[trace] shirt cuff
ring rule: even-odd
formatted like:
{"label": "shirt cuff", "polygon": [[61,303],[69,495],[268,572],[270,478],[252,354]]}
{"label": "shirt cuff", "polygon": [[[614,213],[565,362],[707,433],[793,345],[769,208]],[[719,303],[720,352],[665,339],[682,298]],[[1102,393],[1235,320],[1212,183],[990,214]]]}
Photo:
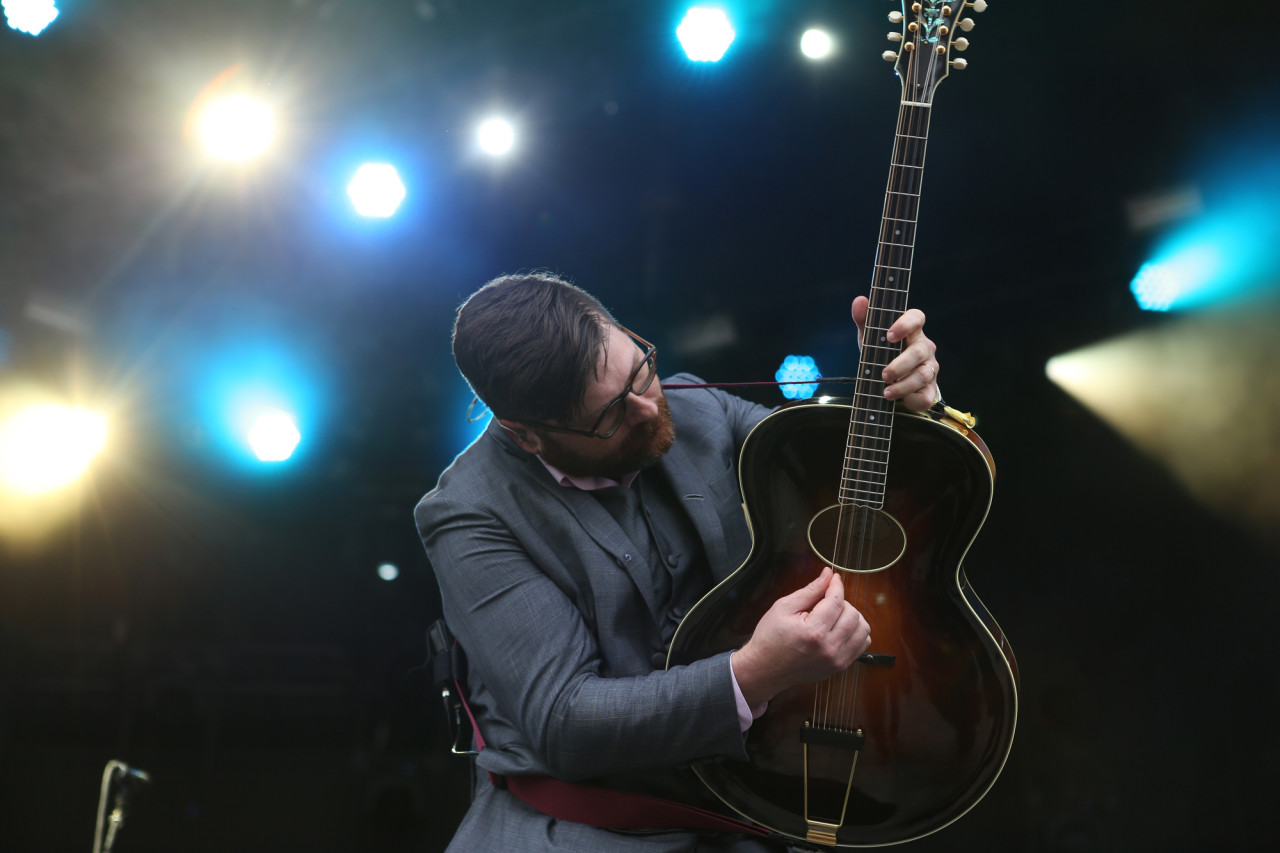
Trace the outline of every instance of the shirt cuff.
{"label": "shirt cuff", "polygon": [[[768,705],[767,701],[754,706],[749,706],[743,695],[731,665],[730,669],[740,726],[740,730],[744,732],[748,729],[753,721],[764,713]],[[732,659],[732,655],[730,655],[730,664]]]}

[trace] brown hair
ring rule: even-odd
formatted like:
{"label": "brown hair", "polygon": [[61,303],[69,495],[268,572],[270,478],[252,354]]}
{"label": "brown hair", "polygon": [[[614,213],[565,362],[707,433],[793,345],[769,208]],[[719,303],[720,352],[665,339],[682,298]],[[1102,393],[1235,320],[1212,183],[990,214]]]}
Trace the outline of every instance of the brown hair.
{"label": "brown hair", "polygon": [[452,343],[455,362],[477,395],[497,416],[517,419],[569,422],[578,414],[590,379],[596,375],[597,363],[605,342],[605,330],[616,323],[606,309],[590,294],[549,272],[499,276],[483,286],[459,307],[454,326]]}

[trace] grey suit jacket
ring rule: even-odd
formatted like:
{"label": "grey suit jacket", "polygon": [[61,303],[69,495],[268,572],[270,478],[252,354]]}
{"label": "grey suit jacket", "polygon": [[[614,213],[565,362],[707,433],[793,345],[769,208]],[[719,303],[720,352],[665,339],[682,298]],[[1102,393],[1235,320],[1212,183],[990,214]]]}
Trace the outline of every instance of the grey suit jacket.
{"label": "grey suit jacket", "polygon": [[[568,780],[616,784],[713,756],[745,757],[727,653],[666,672],[662,626],[668,618],[637,555],[639,550],[592,494],[556,484],[537,458],[523,451],[495,423],[451,464],[415,509],[415,520],[441,589],[445,616],[469,659],[469,697],[487,746],[477,759],[482,768],[500,774],[545,774]],[[702,540],[715,582],[739,566],[751,547],[737,481],[737,453],[749,430],[769,411],[714,389],[667,391],[676,430],[676,444],[660,463]],[[595,850],[678,851],[727,848],[688,833],[624,834],[548,818],[479,775],[474,801],[449,849],[510,851]],[[731,849],[765,849],[749,841]]]}

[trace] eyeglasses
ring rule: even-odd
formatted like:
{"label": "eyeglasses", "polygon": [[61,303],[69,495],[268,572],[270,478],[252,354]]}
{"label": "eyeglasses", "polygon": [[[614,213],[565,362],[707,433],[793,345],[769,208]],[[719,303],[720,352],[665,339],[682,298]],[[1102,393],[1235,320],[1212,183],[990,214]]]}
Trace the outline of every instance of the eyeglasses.
{"label": "eyeglasses", "polygon": [[639,396],[644,394],[650,386],[656,376],[656,353],[657,347],[624,327],[618,326],[619,329],[645,348],[643,358],[632,371],[624,390],[606,405],[593,425],[590,429],[583,429],[555,426],[532,421],[523,422],[544,431],[573,434],[602,439],[608,439],[619,429],[626,417],[628,396],[632,394]]}

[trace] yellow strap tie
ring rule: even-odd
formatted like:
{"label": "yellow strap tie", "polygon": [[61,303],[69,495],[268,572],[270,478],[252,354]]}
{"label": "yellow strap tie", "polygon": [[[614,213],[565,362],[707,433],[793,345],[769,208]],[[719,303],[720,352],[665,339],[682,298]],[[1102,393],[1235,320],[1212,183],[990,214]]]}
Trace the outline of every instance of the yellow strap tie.
{"label": "yellow strap tie", "polygon": [[977,422],[977,418],[971,414],[966,412],[962,412],[952,407],[944,405],[943,410],[950,417],[958,422],[962,423],[969,428],[974,428]]}

